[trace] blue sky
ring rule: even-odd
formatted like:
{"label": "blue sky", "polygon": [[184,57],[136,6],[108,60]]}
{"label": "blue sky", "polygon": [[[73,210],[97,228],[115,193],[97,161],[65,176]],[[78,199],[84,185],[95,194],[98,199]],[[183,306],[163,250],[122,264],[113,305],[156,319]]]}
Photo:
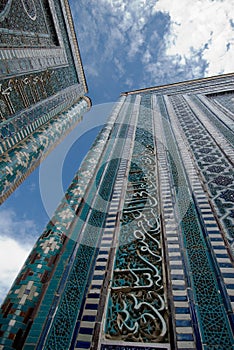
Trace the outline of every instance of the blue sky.
{"label": "blue sky", "polygon": [[[67,187],[100,127],[105,121],[114,101],[119,97],[120,92],[151,86],[226,73],[234,72],[234,14],[232,1],[228,0],[106,0],[70,0],[70,2],[89,91],[94,106],[92,110],[77,127],[43,163],[9,198],[1,207],[0,216],[0,301],[9,288],[17,272],[22,265],[35,240],[39,236],[62,196],[63,190]],[[61,169],[58,175],[56,168]]]}

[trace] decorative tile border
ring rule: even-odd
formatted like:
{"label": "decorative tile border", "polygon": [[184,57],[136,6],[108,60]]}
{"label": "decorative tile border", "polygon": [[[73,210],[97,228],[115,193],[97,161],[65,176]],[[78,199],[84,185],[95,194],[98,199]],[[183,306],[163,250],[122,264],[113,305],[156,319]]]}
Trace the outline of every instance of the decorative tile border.
{"label": "decorative tile border", "polygon": [[74,104],[77,103],[82,96],[82,92],[79,85],[74,85],[65,89],[61,92],[49,98],[44,101],[40,102],[33,107],[16,114],[14,117],[0,124],[0,137],[1,141],[0,150],[0,154],[4,154],[4,153],[12,148],[35,131],[37,129],[60,113],[67,110],[69,108]]}
{"label": "decorative tile border", "polygon": [[[203,185],[197,174],[198,174],[196,164],[193,160],[189,151],[189,145],[177,118],[170,104],[170,99],[165,96],[166,105],[170,115],[171,123],[183,161],[192,189],[195,203],[199,209],[199,214],[202,219],[202,224],[205,231],[206,242],[213,257],[213,266],[214,272],[218,278],[219,286],[223,302],[226,309],[226,313],[229,318],[229,322],[233,324],[233,312],[230,304],[233,285],[228,293],[227,283],[226,286],[226,290],[223,285],[228,282],[222,275],[219,257],[218,253],[225,257],[225,261],[228,265],[228,273],[230,277],[233,273],[232,263],[229,255],[222,235],[217,224],[215,217],[206,192],[204,190]],[[222,283],[221,278],[224,278]]]}
{"label": "decorative tile border", "polygon": [[[121,155],[121,159],[118,170],[112,196],[110,203],[100,244],[100,249],[96,259],[95,269],[91,280],[90,285],[85,302],[84,310],[81,319],[81,323],[77,325],[78,329],[78,333],[75,344],[75,349],[89,349],[93,346],[93,342],[98,341],[94,335],[98,328],[101,334],[100,325],[98,319],[102,317],[103,311],[102,300],[104,296],[106,301],[105,292],[103,297],[104,280],[106,285],[108,285],[107,277],[110,255],[113,254],[113,249],[115,246],[115,236],[118,231],[117,226],[118,228],[119,213],[121,210],[121,198],[124,194],[123,189],[125,185],[129,164],[129,153],[132,147],[132,135],[134,132],[132,128],[129,128],[124,143],[124,147]],[[138,104],[134,104],[131,123],[135,126],[137,117],[136,112]],[[124,112],[122,116],[120,113],[117,123],[126,123]],[[92,298],[95,294],[97,296],[94,307]],[[115,149],[111,157],[115,157]],[[86,326],[83,330],[84,321]],[[84,334],[85,331],[88,335]],[[118,140],[118,135],[116,137]]]}
{"label": "decorative tile border", "polygon": [[1,204],[22,182],[38,165],[48,154],[62,139],[61,137],[65,137],[70,130],[79,122],[82,116],[87,110],[87,103],[85,100],[81,99],[77,104],[72,107],[65,113],[61,113],[44,125],[38,129],[24,141],[18,144],[12,149],[7,152],[1,157],[0,176],[0,202]]}
{"label": "decorative tile border", "polygon": [[163,118],[157,105],[157,99],[156,95],[152,95],[152,100],[155,123],[155,129],[157,152],[159,173],[160,177],[161,209],[163,218],[165,241],[165,250],[169,282],[170,285],[168,293],[171,293],[171,297],[169,300],[172,316],[172,321],[175,331],[175,340],[177,349],[196,349],[196,344],[193,327],[192,328],[193,321],[191,313],[191,305],[192,301],[190,298],[189,287],[187,283],[186,270],[183,257],[183,250],[184,248],[181,241],[181,234],[174,210],[175,208],[175,199],[173,195],[171,187],[170,170],[167,158],[166,140],[163,129],[162,118]]}
{"label": "decorative tile border", "polygon": [[[157,189],[155,181],[156,169],[154,139],[152,127],[152,111],[150,97],[146,96],[142,98],[139,110],[139,117],[136,131],[134,147],[132,156],[122,214],[120,231],[111,280],[108,303],[103,326],[105,330],[105,338],[109,345],[119,344],[123,342],[138,347],[140,340],[145,344],[160,343],[168,346],[168,338],[167,307],[164,302],[165,296],[163,266],[161,251],[161,232],[158,214]],[[149,302],[152,297],[154,302]]]}
{"label": "decorative tile border", "polygon": [[[233,167],[229,152],[230,146],[225,139],[206,118],[204,114],[199,112],[196,107],[194,110],[190,108],[190,105],[186,103],[186,99],[182,96],[177,96],[175,97],[170,97],[170,101],[173,106],[173,108],[168,105],[172,114],[176,116],[180,124],[180,128],[186,136],[188,146],[193,158],[196,159],[196,168],[203,180],[203,185],[208,193],[214,207],[223,231],[229,244],[233,255],[234,237],[232,211],[232,205],[233,201],[232,197],[234,192],[233,181]],[[228,147],[223,149],[222,143]],[[181,111],[183,108],[183,114]]]}

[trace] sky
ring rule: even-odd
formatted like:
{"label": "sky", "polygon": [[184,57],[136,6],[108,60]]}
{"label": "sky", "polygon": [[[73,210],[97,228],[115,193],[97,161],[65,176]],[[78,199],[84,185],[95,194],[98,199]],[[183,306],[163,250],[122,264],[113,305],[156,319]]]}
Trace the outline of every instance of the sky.
{"label": "sky", "polygon": [[68,136],[4,203],[0,209],[0,302],[1,302],[30,251],[35,241],[39,236],[59,202],[96,135],[101,128],[113,106],[113,102],[117,100],[121,92],[192,79],[234,72],[234,13],[232,1],[228,0],[115,0],[70,0],[70,3],[85,73],[93,106],[92,110],[84,116],[83,120]]}

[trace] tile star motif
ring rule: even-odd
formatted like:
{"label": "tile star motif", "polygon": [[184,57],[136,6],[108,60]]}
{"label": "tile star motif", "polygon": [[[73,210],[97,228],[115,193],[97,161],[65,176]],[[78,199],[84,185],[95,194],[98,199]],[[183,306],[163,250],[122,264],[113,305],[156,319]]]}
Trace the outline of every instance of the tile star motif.
{"label": "tile star motif", "polygon": [[59,217],[60,217],[65,220],[73,218],[74,214],[74,210],[73,212],[70,208],[68,208],[64,210],[60,213],[59,212]]}
{"label": "tile star motif", "polygon": [[16,157],[18,161],[18,163],[26,168],[28,166],[29,162],[29,158],[30,158],[29,154],[28,154],[25,152],[21,151],[16,153]]}

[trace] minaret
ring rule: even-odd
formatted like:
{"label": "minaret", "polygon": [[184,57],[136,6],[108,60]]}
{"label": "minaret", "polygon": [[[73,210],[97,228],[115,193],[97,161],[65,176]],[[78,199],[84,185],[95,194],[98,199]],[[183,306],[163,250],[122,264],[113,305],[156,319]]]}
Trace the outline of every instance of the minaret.
{"label": "minaret", "polygon": [[1,163],[0,172],[0,203],[4,201],[15,189],[32,171],[56,144],[81,120],[82,116],[90,107],[91,103],[89,99],[83,95],[88,92],[70,11],[68,0],[50,0],[46,3],[39,1],[21,1],[5,1],[5,5],[1,5],[0,20],[1,33],[0,64],[0,137],[1,141],[0,150]]}
{"label": "minaret", "polygon": [[233,265],[233,141],[233,118],[234,74],[225,75],[123,93],[74,178],[57,210],[33,249],[6,298],[1,309],[1,349],[99,349],[103,350],[150,349],[232,349],[234,344],[233,325],[234,272]]}

